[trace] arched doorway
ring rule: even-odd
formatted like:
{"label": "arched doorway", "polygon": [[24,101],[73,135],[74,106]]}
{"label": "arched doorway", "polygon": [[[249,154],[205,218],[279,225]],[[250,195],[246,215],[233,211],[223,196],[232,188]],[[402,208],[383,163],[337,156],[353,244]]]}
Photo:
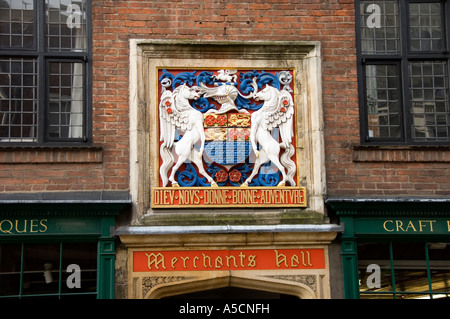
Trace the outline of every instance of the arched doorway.
{"label": "arched doorway", "polygon": [[295,275],[281,276],[266,276],[262,277],[254,276],[249,273],[238,276],[227,276],[231,274],[223,274],[223,276],[208,278],[193,278],[190,280],[184,280],[181,278],[169,280],[165,282],[161,277],[150,279],[154,286],[141,295],[145,299],[224,299],[228,298],[239,299],[286,299],[290,298],[301,299],[316,299],[320,293],[320,288],[317,281],[318,276],[299,276]]}
{"label": "arched doorway", "polygon": [[328,257],[328,243],[336,237],[336,232],[327,231],[321,232],[290,232],[209,233],[133,234],[133,230],[128,234],[121,234],[121,241],[127,246],[128,282],[128,299],[155,299],[184,297],[210,299],[227,297],[230,293],[235,298],[284,298],[288,296],[303,299],[330,299],[330,281]]}
{"label": "arched doorway", "polygon": [[166,297],[161,299],[181,299],[185,300],[194,299],[259,299],[299,299],[299,297],[297,296],[280,293],[251,289],[235,287],[228,286],[228,287],[217,288],[213,289],[189,293],[180,294]]}

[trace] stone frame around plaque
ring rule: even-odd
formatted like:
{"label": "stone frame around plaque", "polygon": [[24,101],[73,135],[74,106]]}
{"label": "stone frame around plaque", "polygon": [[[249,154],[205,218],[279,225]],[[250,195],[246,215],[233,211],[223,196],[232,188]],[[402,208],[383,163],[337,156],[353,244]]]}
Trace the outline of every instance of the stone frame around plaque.
{"label": "stone frame around plaque", "polygon": [[[135,211],[135,218],[155,209],[212,207],[219,210],[230,205],[237,208],[253,206],[266,207],[298,207],[324,213],[325,176],[321,84],[321,65],[320,42],[256,42],[240,43],[230,42],[131,40],[130,77],[130,185]],[[290,70],[294,79],[291,85],[293,102],[295,107],[293,124],[295,152],[294,161],[296,165],[295,182],[279,187],[248,187],[250,192],[238,186],[216,187],[221,192],[214,190],[214,203],[179,201],[185,197],[178,192],[190,190],[191,198],[201,199],[202,195],[196,191],[212,191],[213,187],[202,188],[182,187],[176,188],[169,184],[165,188],[161,186],[160,171],[161,121],[159,109],[161,98],[161,72],[178,69],[187,72],[197,70],[216,70],[215,76],[219,75],[221,70],[255,70],[259,72],[275,70],[283,71]],[[261,189],[266,191],[271,190],[271,202],[261,204]],[[246,200],[239,202],[227,201],[233,197],[240,196]],[[295,197],[291,192],[296,189]],[[273,198],[279,198],[275,203]]]}

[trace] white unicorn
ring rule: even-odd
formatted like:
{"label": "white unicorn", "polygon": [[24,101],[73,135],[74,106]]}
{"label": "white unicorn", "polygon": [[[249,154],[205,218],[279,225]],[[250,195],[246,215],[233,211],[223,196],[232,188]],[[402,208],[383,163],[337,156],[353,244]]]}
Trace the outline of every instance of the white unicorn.
{"label": "white unicorn", "polygon": [[[203,175],[211,184],[211,186],[217,186],[216,182],[206,172],[203,166],[202,157],[204,149],[205,140],[205,136],[203,124],[203,114],[199,111],[195,110],[189,103],[189,99],[197,99],[200,97],[195,88],[191,88],[183,84],[175,89],[173,92],[166,90],[162,93],[159,105],[160,127],[160,141],[162,141],[160,149],[160,154],[163,162],[160,168],[160,175],[162,179],[164,188],[170,180],[172,187],[179,187],[179,185],[175,180],[175,175],[180,166],[185,162],[189,160],[197,166],[199,173]],[[175,143],[175,136],[177,129],[184,133],[181,139]],[[177,161],[173,167],[174,157],[172,153],[172,148],[178,156]],[[200,140],[200,149],[198,153],[194,147]],[[170,176],[166,177],[171,166],[172,170]]]}
{"label": "white unicorn", "polygon": [[[277,167],[282,174],[283,179],[279,182],[277,186],[284,186],[288,181],[291,186],[295,186],[294,176],[296,169],[295,163],[290,158],[294,153],[294,146],[291,144],[293,136],[294,105],[291,94],[286,90],[280,90],[267,84],[264,89],[253,94],[253,99],[265,101],[263,106],[251,115],[251,126],[250,139],[256,158],[252,173],[241,186],[246,187],[258,173],[261,166],[270,161]],[[278,127],[281,139],[280,144],[272,135],[272,130]],[[281,147],[285,149],[280,162],[279,156]],[[262,147],[260,150],[256,149],[258,144]],[[288,171],[286,174],[285,165]]]}

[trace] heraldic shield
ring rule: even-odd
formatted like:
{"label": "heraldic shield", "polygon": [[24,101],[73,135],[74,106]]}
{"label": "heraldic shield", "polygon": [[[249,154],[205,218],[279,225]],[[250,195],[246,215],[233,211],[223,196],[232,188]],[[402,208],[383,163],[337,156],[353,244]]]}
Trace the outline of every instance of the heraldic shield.
{"label": "heraldic shield", "polygon": [[295,130],[295,108],[293,96],[293,70],[234,70],[228,69],[206,70],[193,70],[159,69],[159,145],[159,187],[168,188],[216,188],[255,187],[259,188],[294,187],[298,185]]}

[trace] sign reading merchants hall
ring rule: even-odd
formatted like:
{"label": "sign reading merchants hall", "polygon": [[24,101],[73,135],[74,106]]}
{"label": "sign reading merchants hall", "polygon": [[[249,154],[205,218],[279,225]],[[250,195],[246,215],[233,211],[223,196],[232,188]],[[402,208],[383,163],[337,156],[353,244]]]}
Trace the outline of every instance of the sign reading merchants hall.
{"label": "sign reading merchants hall", "polygon": [[149,251],[133,251],[133,272],[182,271],[233,270],[281,270],[304,269],[325,269],[325,254],[324,249],[318,248],[311,248],[307,249],[274,249],[232,250],[217,250]]}
{"label": "sign reading merchants hall", "polygon": [[219,69],[204,70],[168,69],[158,69],[158,88],[159,150],[158,185],[152,188],[151,202],[153,208],[164,207],[170,208],[195,206],[196,207],[247,206],[252,205],[265,206],[306,207],[306,192],[304,187],[299,187],[298,158],[296,151],[296,108],[293,96],[293,70],[241,70]]}

